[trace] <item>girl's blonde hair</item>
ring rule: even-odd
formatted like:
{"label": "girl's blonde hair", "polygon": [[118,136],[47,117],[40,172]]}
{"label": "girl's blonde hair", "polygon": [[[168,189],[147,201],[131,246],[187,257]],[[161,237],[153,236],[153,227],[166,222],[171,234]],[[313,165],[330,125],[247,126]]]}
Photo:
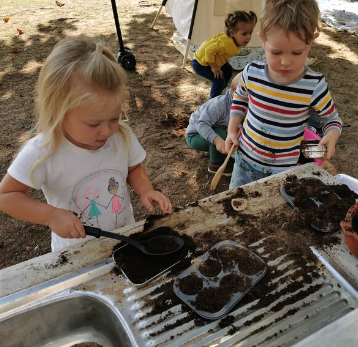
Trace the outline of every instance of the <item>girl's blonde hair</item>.
{"label": "girl's blonde hair", "polygon": [[[47,148],[46,154],[34,163],[31,173],[31,178],[35,168],[55,152],[64,136],[63,123],[65,115],[71,110],[82,104],[95,100],[101,103],[101,91],[110,95],[110,101],[119,105],[123,104],[125,96],[126,75],[122,67],[118,64],[114,55],[106,48],[97,44],[94,40],[84,36],[65,38],[57,43],[42,67],[36,87],[36,109],[38,120],[35,130],[43,135],[42,148]],[[127,144],[129,140],[130,129],[120,120],[118,130]]]}
{"label": "girl's blonde hair", "polygon": [[288,34],[293,32],[307,44],[311,44],[317,32],[319,32],[319,17],[320,11],[317,2],[314,0],[264,0],[262,4],[262,9],[260,17],[260,24],[261,28],[260,30],[264,38],[272,28],[279,28]]}
{"label": "girl's blonde hair", "polygon": [[233,13],[229,13],[226,18],[225,21],[226,33],[229,37],[230,35],[230,30],[233,30],[235,33],[238,29],[239,31],[238,23],[252,23],[256,24],[257,22],[257,18],[256,14],[252,11],[234,11]]}

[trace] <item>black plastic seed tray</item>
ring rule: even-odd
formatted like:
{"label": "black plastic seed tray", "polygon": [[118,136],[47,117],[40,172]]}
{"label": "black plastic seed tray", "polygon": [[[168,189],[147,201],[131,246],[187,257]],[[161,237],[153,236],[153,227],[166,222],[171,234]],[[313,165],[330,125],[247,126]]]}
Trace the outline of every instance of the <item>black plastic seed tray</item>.
{"label": "black plastic seed tray", "polygon": [[[246,248],[234,241],[227,240],[218,243],[176,278],[173,285],[173,289],[176,295],[203,318],[213,320],[221,318],[226,315],[263,276],[266,272],[267,266],[263,259]],[[183,285],[190,278],[193,282],[188,286]],[[240,254],[240,259],[246,259],[243,261],[239,261],[235,254]],[[216,259],[219,263],[219,268],[215,262]],[[193,292],[196,286],[197,291]]]}

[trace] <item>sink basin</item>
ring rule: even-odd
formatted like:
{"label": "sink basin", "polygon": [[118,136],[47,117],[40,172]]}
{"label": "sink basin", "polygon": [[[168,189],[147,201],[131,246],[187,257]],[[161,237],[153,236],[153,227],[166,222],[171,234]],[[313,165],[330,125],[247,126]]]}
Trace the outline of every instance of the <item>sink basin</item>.
{"label": "sink basin", "polygon": [[73,293],[52,299],[32,307],[24,309],[20,311],[11,313],[11,315],[4,318],[0,318],[0,339],[2,347],[38,347],[43,346],[60,347],[69,347],[75,344],[91,342],[107,347],[136,346],[134,339],[123,318],[115,308],[112,308],[110,303],[97,295],[93,295],[85,293]]}

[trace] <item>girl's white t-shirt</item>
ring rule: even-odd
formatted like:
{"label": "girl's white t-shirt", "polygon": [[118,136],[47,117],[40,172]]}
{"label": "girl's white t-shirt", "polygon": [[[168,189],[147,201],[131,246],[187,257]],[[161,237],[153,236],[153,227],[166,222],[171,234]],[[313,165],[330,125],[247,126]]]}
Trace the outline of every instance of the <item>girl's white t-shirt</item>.
{"label": "girl's white t-shirt", "polygon": [[[115,134],[108,139],[105,145],[97,150],[89,150],[77,147],[65,138],[64,138],[56,152],[49,158],[35,168],[32,181],[30,175],[32,166],[46,151],[46,149],[39,149],[44,136],[38,135],[27,142],[9,168],[8,172],[13,178],[30,187],[42,190],[44,194],[48,204],[76,213],[84,224],[100,228],[106,231],[110,231],[135,223],[126,182],[128,174],[128,167],[135,166],[145,159],[146,153],[133,133],[127,146],[120,134]],[[52,240],[51,245],[52,251],[58,250],[71,245],[82,242],[89,238],[83,239],[65,239],[52,232]]]}

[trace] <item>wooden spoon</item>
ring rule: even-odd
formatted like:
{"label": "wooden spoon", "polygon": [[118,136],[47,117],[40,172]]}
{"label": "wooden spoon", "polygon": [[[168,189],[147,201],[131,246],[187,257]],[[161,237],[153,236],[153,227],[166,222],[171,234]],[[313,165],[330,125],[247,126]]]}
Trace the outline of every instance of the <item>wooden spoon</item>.
{"label": "wooden spoon", "polygon": [[224,162],[217,171],[212,180],[210,188],[211,191],[215,190],[220,179],[223,173],[230,158],[233,152],[235,146],[233,145],[232,145]]}

